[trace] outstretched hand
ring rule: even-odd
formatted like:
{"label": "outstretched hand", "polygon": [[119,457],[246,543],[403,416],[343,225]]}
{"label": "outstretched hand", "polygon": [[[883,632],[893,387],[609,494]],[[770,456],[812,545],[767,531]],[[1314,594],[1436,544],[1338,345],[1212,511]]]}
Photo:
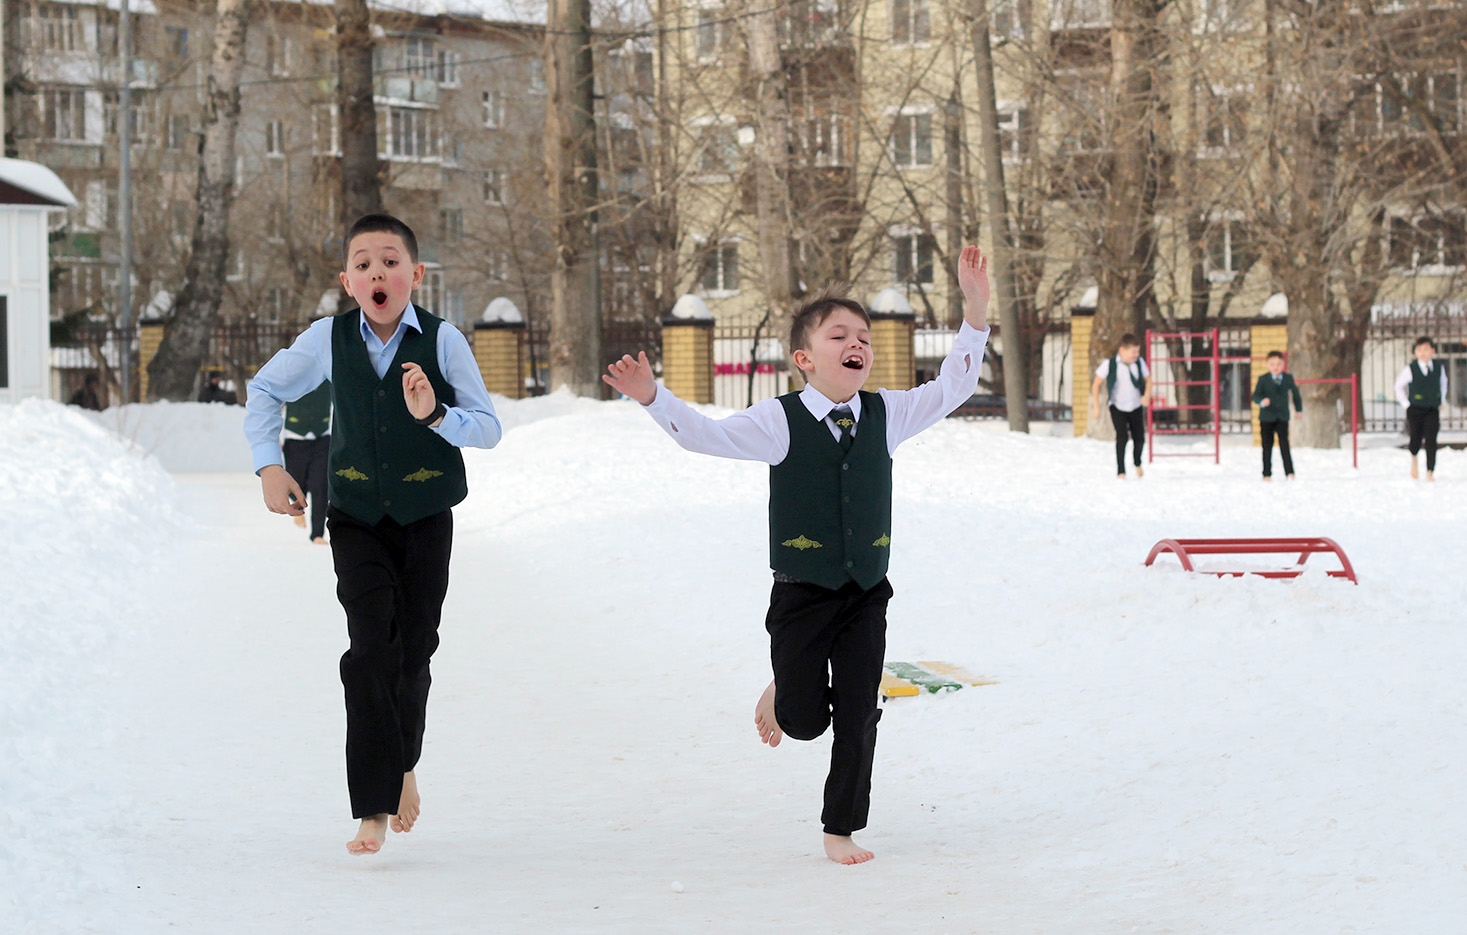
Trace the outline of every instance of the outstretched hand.
{"label": "outstretched hand", "polygon": [[404,398],[407,408],[414,419],[423,419],[430,415],[437,407],[437,398],[430,381],[419,364],[409,362],[401,365],[404,371],[402,381]]}
{"label": "outstretched hand", "polygon": [[607,366],[608,373],[602,377],[605,382],[620,392],[645,406],[651,404],[656,396],[657,388],[652,369],[645,352],[640,352],[635,360],[629,355],[624,355],[619,361],[614,361]]}
{"label": "outstretched hand", "polygon": [[968,324],[978,330],[985,330],[988,326],[986,315],[991,295],[991,284],[987,274],[988,259],[976,245],[968,245],[963,248],[958,261],[958,280],[965,299],[964,317]]}

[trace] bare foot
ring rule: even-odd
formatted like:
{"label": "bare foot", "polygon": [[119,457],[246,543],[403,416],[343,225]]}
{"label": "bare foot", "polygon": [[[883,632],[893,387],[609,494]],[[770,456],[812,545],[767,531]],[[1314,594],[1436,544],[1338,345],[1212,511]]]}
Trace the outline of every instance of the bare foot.
{"label": "bare foot", "polygon": [[421,811],[421,800],[416,783],[415,776],[411,770],[404,774],[403,786],[398,813],[390,818],[390,827],[393,832],[410,832],[419,816]]}
{"label": "bare foot", "polygon": [[293,521],[296,526],[304,529],[306,525],[306,519],[304,515],[297,515],[293,517]]}
{"label": "bare foot", "polygon": [[1271,482],[1271,476],[1263,476],[1262,480],[1266,482]]}
{"label": "bare foot", "polygon": [[1124,480],[1126,479],[1126,475],[1123,473],[1121,473],[1117,475],[1117,479]]}
{"label": "bare foot", "polygon": [[1418,470],[1418,464],[1416,458],[1413,456],[1410,475],[1412,479],[1416,479],[1419,477]]}
{"label": "bare foot", "polygon": [[357,836],[346,845],[349,852],[355,855],[375,854],[380,850],[385,839],[389,816],[385,814],[380,814],[362,819]]}
{"label": "bare foot", "polygon": [[323,537],[316,537],[311,541],[317,545],[328,545],[327,540]]}
{"label": "bare foot", "polygon": [[824,836],[824,848],[829,858],[833,861],[847,865],[852,865],[868,861],[874,858],[874,853],[858,846],[850,836],[840,836],[827,833]]}
{"label": "bare foot", "polygon": [[1137,477],[1140,478],[1144,476],[1144,472],[1141,465],[1135,465],[1135,472]]}
{"label": "bare foot", "polygon": [[774,715],[775,684],[772,680],[756,704],[755,722],[761,741],[772,747],[779,745],[783,735]]}
{"label": "bare foot", "polygon": [[1434,473],[1431,469],[1426,472],[1426,480],[1429,482],[1434,481]]}

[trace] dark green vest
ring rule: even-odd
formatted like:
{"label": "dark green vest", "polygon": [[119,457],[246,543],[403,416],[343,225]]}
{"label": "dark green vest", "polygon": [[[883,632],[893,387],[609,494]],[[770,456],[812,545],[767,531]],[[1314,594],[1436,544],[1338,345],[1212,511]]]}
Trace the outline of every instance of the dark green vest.
{"label": "dark green vest", "polygon": [[329,380],[324,382],[314,390],[297,400],[286,405],[285,412],[285,426],[289,431],[302,436],[314,434],[318,439],[329,435],[331,424],[331,384]]}
{"label": "dark green vest", "polygon": [[[1128,375],[1136,389],[1144,393],[1145,389],[1145,377],[1141,375],[1140,357],[1134,365],[1127,365],[1120,361],[1119,356],[1115,355],[1111,360],[1106,379],[1107,391],[1108,395],[1113,401],[1114,397],[1115,387],[1121,368],[1126,368]],[[1129,366],[1135,366],[1136,370],[1132,372]]]}
{"label": "dark green vest", "polygon": [[412,418],[403,399],[401,364],[409,362],[420,364],[440,401],[452,407],[456,396],[437,365],[436,343],[440,319],[418,308],[417,315],[423,332],[407,328],[393,362],[381,379],[373,369],[360,330],[359,309],[335,316],[332,332],[332,401],[336,415],[328,463],[330,504],[359,520],[374,525],[386,516],[403,525],[448,509],[464,499],[467,487],[461,451]]}
{"label": "dark green vest", "polygon": [[774,570],[806,582],[836,590],[852,579],[865,590],[875,586],[886,576],[889,555],[892,484],[892,460],[887,448],[886,412],[882,398],[877,393],[861,392],[861,418],[849,452],[844,452],[825,421],[815,419],[794,392],[779,397],[789,425],[790,447],[786,459],[771,467],[769,511],[770,563]]}
{"label": "dark green vest", "polygon": [[1424,375],[1420,372],[1419,362],[1413,361],[1410,366],[1412,377],[1408,392],[1410,405],[1423,408],[1435,408],[1441,406],[1441,374],[1439,362],[1432,360],[1429,365],[1428,373]]}

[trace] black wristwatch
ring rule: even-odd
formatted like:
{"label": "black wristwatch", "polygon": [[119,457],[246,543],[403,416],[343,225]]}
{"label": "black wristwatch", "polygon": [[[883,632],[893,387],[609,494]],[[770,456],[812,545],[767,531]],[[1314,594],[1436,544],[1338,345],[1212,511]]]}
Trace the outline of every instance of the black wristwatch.
{"label": "black wristwatch", "polygon": [[430,426],[435,422],[442,418],[447,413],[447,407],[439,400],[432,412],[426,417],[414,420],[418,425]]}

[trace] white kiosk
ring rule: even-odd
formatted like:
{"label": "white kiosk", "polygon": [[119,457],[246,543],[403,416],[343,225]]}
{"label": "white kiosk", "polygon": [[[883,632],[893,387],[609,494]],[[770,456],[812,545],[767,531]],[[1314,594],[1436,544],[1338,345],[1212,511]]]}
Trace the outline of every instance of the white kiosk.
{"label": "white kiosk", "polygon": [[13,403],[29,397],[49,398],[51,390],[50,369],[48,214],[77,205],[75,197],[50,169],[32,162],[0,157],[0,403]]}

